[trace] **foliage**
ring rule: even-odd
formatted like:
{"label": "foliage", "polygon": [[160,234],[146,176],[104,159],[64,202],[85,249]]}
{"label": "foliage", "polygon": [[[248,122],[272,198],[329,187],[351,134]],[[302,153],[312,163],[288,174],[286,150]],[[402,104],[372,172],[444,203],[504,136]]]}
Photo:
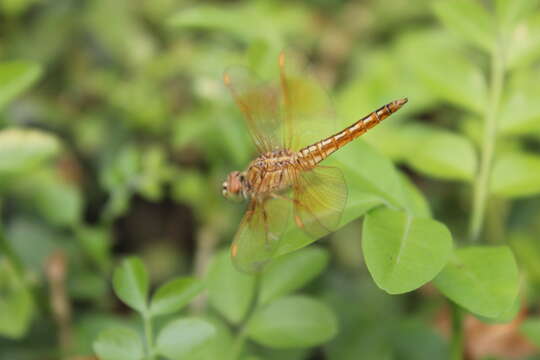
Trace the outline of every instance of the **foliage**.
{"label": "foliage", "polygon": [[[540,248],[538,244],[540,204],[540,109],[539,105],[540,7],[535,0],[375,1],[288,2],[275,0],[225,2],[135,1],[9,0],[0,2],[0,183],[2,218],[0,240],[0,359],[34,359],[97,355],[103,359],[331,359],[460,359],[465,346],[474,353],[475,336],[464,324],[471,315],[486,324],[512,322],[513,335],[540,345],[540,333],[535,306],[540,296]],[[343,170],[350,192],[339,230],[325,240],[309,238],[291,220],[272,261],[258,274],[244,274],[234,269],[227,250],[245,207],[227,202],[219,196],[220,184],[227,172],[245,167],[255,153],[241,115],[220,80],[229,65],[246,65],[265,80],[276,80],[277,53],[284,48],[304,53],[312,61],[312,70],[329,91],[339,115],[336,127],[343,127],[389,101],[407,96],[410,102],[391,118],[325,161]],[[501,352],[493,346],[481,356],[507,359],[518,352]],[[440,336],[444,321],[453,325],[449,336]]]}

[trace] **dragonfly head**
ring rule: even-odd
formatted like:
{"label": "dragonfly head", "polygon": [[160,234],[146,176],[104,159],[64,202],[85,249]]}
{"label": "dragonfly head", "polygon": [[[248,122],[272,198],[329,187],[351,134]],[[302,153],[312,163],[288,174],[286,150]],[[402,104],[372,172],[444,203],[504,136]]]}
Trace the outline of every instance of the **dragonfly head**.
{"label": "dragonfly head", "polygon": [[227,177],[227,181],[223,182],[222,191],[223,196],[228,199],[240,201],[246,196],[244,191],[245,187],[245,174],[241,172],[237,171],[232,171]]}

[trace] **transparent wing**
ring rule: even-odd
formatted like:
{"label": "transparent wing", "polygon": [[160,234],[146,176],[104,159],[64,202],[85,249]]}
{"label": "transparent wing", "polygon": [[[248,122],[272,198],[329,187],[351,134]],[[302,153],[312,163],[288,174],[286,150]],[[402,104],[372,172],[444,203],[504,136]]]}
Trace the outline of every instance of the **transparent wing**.
{"label": "transparent wing", "polygon": [[252,273],[260,270],[265,263],[272,257],[286,228],[288,219],[292,206],[292,202],[287,199],[269,199],[261,201],[254,199],[250,203],[247,211],[242,220],[231,247],[231,253],[233,262],[238,269],[244,272]]}
{"label": "transparent wing", "polygon": [[320,166],[309,171],[301,172],[293,186],[294,198],[294,216],[296,224],[312,237],[317,239],[337,229],[347,200],[347,186],[343,175],[340,169],[333,167],[328,167]]}
{"label": "transparent wing", "polygon": [[285,147],[295,151],[312,144],[336,132],[335,123],[335,113],[330,99],[326,92],[310,71],[307,71],[300,57],[287,53],[282,52],[279,57],[280,76],[281,98],[280,106],[283,124],[283,137]]}
{"label": "transparent wing", "polygon": [[262,83],[247,69],[240,67],[231,67],[224,74],[224,83],[229,89],[237,105],[242,112],[246,120],[251,137],[257,148],[260,153],[276,150],[283,147],[281,128],[281,122],[279,110],[279,92],[277,87]]}

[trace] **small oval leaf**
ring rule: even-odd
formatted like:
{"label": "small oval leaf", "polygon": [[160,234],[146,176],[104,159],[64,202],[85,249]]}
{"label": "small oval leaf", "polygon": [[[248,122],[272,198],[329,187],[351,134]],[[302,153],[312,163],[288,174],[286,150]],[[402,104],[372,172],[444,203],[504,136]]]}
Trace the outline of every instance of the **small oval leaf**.
{"label": "small oval leaf", "polygon": [[192,359],[198,352],[203,351],[205,346],[212,338],[216,332],[215,327],[207,321],[197,318],[180,318],[169,323],[161,330],[157,338],[157,352],[162,355],[174,360]]}
{"label": "small oval leaf", "polygon": [[337,334],[337,321],[335,315],[328,306],[317,300],[302,296],[291,296],[276,300],[255,313],[248,326],[248,335],[255,341],[265,346],[276,348],[297,348],[310,347],[322,344],[332,339]]}
{"label": "small oval leaf", "polygon": [[156,292],[152,298],[150,306],[150,312],[153,316],[166,314],[175,312],[179,310],[187,304],[203,290],[204,286],[200,280],[186,277],[174,279],[161,286]]}
{"label": "small oval leaf", "polygon": [[128,328],[111,328],[100,333],[93,345],[93,349],[100,359],[105,360],[121,360],[130,359],[137,360],[143,358],[143,353],[142,340],[136,332]]}
{"label": "small oval leaf", "polygon": [[147,308],[148,289],[149,287],[148,275],[145,266],[139,258],[132,257],[124,260],[120,266],[115,271],[113,277],[113,286],[116,294],[122,301],[134,309],[140,312],[145,312]]}
{"label": "small oval leaf", "polygon": [[364,223],[362,241],[362,246],[367,266],[377,285],[382,289],[392,294],[404,293],[418,288],[435,277],[448,261],[452,251],[452,241],[451,234],[444,225],[432,219],[415,217],[406,213],[385,208],[380,208],[367,214]]}

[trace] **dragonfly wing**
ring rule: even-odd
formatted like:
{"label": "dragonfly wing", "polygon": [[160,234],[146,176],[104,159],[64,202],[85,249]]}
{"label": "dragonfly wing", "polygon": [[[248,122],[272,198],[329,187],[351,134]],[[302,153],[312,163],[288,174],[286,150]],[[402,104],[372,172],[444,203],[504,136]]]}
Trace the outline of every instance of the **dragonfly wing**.
{"label": "dragonfly wing", "polygon": [[233,262],[238,269],[245,272],[252,273],[260,270],[265,263],[272,258],[279,244],[279,242],[286,228],[292,205],[290,200],[283,198],[269,199],[260,201],[255,199],[251,200],[247,211],[242,220],[231,247],[231,251]]}
{"label": "dragonfly wing", "polygon": [[337,229],[347,200],[347,186],[343,175],[340,169],[333,167],[328,167],[320,166],[311,170],[300,173],[293,187],[294,195],[294,216],[296,224],[312,237],[317,239]]}
{"label": "dragonfly wing", "polygon": [[310,71],[306,70],[300,57],[287,53],[282,52],[279,57],[281,98],[280,105],[282,121],[284,145],[293,151],[297,151],[322,139],[333,134],[336,130],[335,125],[335,112],[331,101],[327,93]]}
{"label": "dragonfly wing", "polygon": [[260,153],[272,151],[283,146],[282,139],[280,114],[279,109],[280,95],[277,87],[267,84],[262,83],[256,76],[247,69],[242,67],[231,67],[224,74],[224,83],[229,89],[237,105],[242,112],[246,120],[251,137],[257,148]]}

